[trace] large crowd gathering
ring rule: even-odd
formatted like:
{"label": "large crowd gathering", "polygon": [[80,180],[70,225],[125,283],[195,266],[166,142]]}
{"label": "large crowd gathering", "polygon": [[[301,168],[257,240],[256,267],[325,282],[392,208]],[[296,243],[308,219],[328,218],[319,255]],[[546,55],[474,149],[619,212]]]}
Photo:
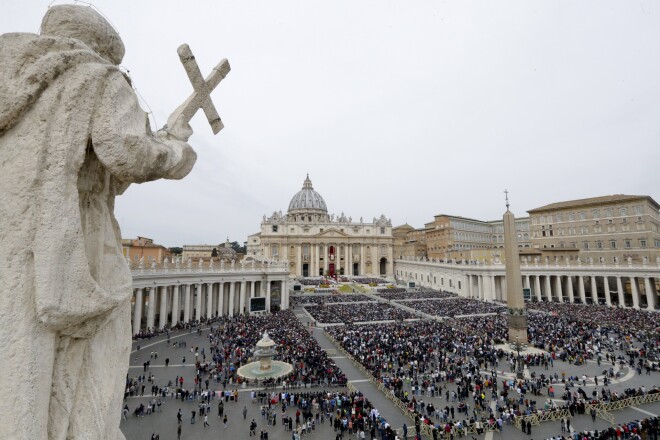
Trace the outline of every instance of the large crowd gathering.
{"label": "large crowd gathering", "polygon": [[292,306],[308,305],[317,305],[337,303],[342,303],[363,302],[374,301],[373,298],[360,294],[347,294],[325,295],[310,294],[310,295],[290,296],[290,302]]}
{"label": "large crowd gathering", "polygon": [[398,321],[419,317],[412,313],[399,307],[385,303],[375,302],[369,303],[341,304],[315,306],[306,306],[305,309],[315,321],[325,324],[334,323],[343,323],[381,321],[394,320]]}
{"label": "large crowd gathering", "polygon": [[546,440],[642,440],[657,440],[660,435],[660,417],[650,417],[639,420],[635,420],[600,430],[584,430],[577,432],[564,434],[547,438]]}
{"label": "large crowd gathering", "polygon": [[595,319],[603,325],[613,327],[627,327],[629,322],[634,322],[637,330],[647,332],[657,332],[660,327],[660,313],[652,311],[627,308],[609,307],[605,305],[593,305],[547,302],[532,302],[527,304],[529,309],[538,310],[558,315],[570,316],[575,319],[582,319],[586,312],[590,319]]}
{"label": "large crowd gathering", "polygon": [[[660,346],[660,318],[658,313],[593,305],[546,303],[528,303],[528,345],[543,349],[539,354],[527,354],[518,360],[515,352],[496,346],[507,341],[507,315],[505,306],[457,297],[446,292],[397,289],[378,290],[378,295],[392,303],[378,302],[366,295],[352,294],[292,296],[293,306],[306,305],[305,310],[319,323],[345,323],[325,330],[391,394],[401,400],[419,424],[434,427],[434,438],[465,434],[466,427],[474,427],[481,434],[488,425],[500,430],[520,416],[563,409],[574,415],[584,414],[587,403],[616,401],[630,396],[658,392],[657,388],[624,388],[616,379],[631,371],[637,374],[654,374],[659,370],[657,352]],[[226,398],[231,399],[240,380],[236,374],[238,367],[250,361],[255,344],[266,330],[278,346],[277,359],[294,364],[293,374],[284,380],[265,384],[283,387],[281,392],[272,391],[267,399],[266,420],[275,419],[278,405],[283,405],[280,423],[297,438],[327,422],[333,436],[354,435],[358,438],[395,439],[392,430],[364,396],[340,391],[300,391],[298,387],[313,386],[323,388],[346,385],[346,377],[291,311],[281,311],[265,317],[227,317],[211,320],[205,347],[184,347],[181,363],[193,362],[197,373],[189,385],[179,377],[157,385],[146,364],[142,375],[127,379],[127,395],[152,394],[152,400],[135,408],[138,416],[158,412],[165,396],[177,397],[185,401],[211,400],[214,394],[212,383],[229,393]],[[569,432],[567,422],[562,421],[563,434],[551,439],[592,440],[652,437],[658,433],[658,418],[649,418],[598,431]],[[588,361],[598,362],[598,374],[575,376],[554,368],[557,361],[582,366]],[[403,320],[420,317],[399,306],[401,299],[409,299],[401,304],[429,314],[448,318],[444,320]],[[525,379],[512,378],[520,361],[529,372]],[[296,407],[295,416],[286,412],[286,406]],[[370,321],[396,321],[377,324],[355,324]]]}
{"label": "large crowd gathering", "polygon": [[[403,401],[409,409],[430,424],[460,426],[493,423],[510,424],[518,416],[557,409],[556,404],[542,396],[562,398],[566,409],[573,413],[583,413],[586,402],[608,402],[656,391],[657,389],[612,389],[613,381],[630,368],[638,374],[650,374],[658,369],[658,362],[650,356],[659,343],[657,331],[650,335],[645,332],[651,318],[646,317],[637,322],[615,323],[610,321],[598,322],[603,310],[598,306],[582,307],[579,314],[534,312],[528,315],[530,345],[545,349],[544,354],[527,354],[521,360],[532,375],[522,381],[498,377],[498,371],[515,371],[518,360],[514,352],[495,347],[507,340],[506,314],[467,317],[440,322],[427,320],[374,325],[366,324],[332,327],[325,330],[352,356],[394,395]],[[580,366],[588,359],[596,361],[602,372],[589,377],[552,373],[553,363],[561,361]],[[555,387],[561,383],[565,392],[555,397]],[[427,402],[433,397],[444,398],[441,405],[436,401]],[[586,383],[595,388],[586,393]],[[496,402],[495,411],[488,405],[492,401]]]}
{"label": "large crowd gathering", "polygon": [[492,313],[500,313],[507,310],[501,305],[494,303],[489,303],[473,299],[461,298],[448,298],[450,299],[428,300],[423,300],[407,301],[403,304],[414,309],[431,315],[443,317],[451,317],[464,315],[468,315]]}
{"label": "large crowd gathering", "polygon": [[384,299],[391,300],[413,300],[417,299],[421,300],[428,299],[437,299],[457,297],[457,295],[449,292],[429,289],[424,289],[412,290],[404,288],[385,288],[377,290],[376,294]]}

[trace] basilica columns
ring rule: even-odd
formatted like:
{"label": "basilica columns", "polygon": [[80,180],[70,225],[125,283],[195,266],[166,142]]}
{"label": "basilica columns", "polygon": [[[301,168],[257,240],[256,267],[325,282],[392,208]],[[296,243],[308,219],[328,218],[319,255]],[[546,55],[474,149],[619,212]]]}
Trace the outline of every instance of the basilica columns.
{"label": "basilica columns", "polygon": [[297,250],[297,256],[296,265],[297,273],[301,275],[302,275],[303,271],[302,270],[302,244],[299,244],[296,246]]}
{"label": "basilica columns", "polygon": [[269,312],[271,311],[271,282],[267,277],[266,282],[266,311]]}

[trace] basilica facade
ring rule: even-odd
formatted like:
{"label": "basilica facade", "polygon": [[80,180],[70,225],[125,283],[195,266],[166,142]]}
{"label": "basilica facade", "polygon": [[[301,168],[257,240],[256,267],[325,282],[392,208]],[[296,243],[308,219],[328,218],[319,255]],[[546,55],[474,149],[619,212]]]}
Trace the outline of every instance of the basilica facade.
{"label": "basilica facade", "polygon": [[338,216],[329,214],[323,197],[314,189],[308,175],[300,191],[295,194],[291,200],[286,214],[276,210],[270,217],[263,216],[259,232],[248,237],[247,255],[255,258],[279,261],[287,261],[291,275],[304,277],[352,275],[356,276],[393,277],[393,246],[394,242],[391,220],[382,215],[367,223],[361,218],[357,221],[345,216],[343,212]]}

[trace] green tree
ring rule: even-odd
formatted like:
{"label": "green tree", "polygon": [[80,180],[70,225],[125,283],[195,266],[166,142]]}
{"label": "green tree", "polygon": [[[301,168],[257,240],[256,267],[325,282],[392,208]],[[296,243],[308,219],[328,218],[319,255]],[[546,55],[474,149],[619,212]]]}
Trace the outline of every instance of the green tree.
{"label": "green tree", "polygon": [[181,255],[183,251],[184,250],[180,247],[170,247],[169,249],[172,254],[177,255]]}

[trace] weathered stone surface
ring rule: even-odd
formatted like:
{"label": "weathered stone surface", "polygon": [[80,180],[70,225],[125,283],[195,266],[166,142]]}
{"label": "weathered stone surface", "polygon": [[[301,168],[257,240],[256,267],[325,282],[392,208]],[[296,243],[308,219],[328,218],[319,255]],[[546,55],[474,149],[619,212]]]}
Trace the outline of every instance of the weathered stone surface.
{"label": "weathered stone surface", "polygon": [[130,185],[161,178],[180,179],[189,173],[197,157],[186,141],[191,131],[185,126],[179,140],[164,132],[153,133],[126,77],[117,66],[125,51],[118,35],[100,14],[85,6],[62,5],[50,8],[42,24],[41,35],[18,33],[0,35],[0,241],[4,245],[0,272],[0,386],[6,397],[0,400],[0,439],[124,439],[119,429],[125,375],[128,367],[131,338],[130,307],[131,275],[122,256],[119,228],[113,214],[115,197]]}

